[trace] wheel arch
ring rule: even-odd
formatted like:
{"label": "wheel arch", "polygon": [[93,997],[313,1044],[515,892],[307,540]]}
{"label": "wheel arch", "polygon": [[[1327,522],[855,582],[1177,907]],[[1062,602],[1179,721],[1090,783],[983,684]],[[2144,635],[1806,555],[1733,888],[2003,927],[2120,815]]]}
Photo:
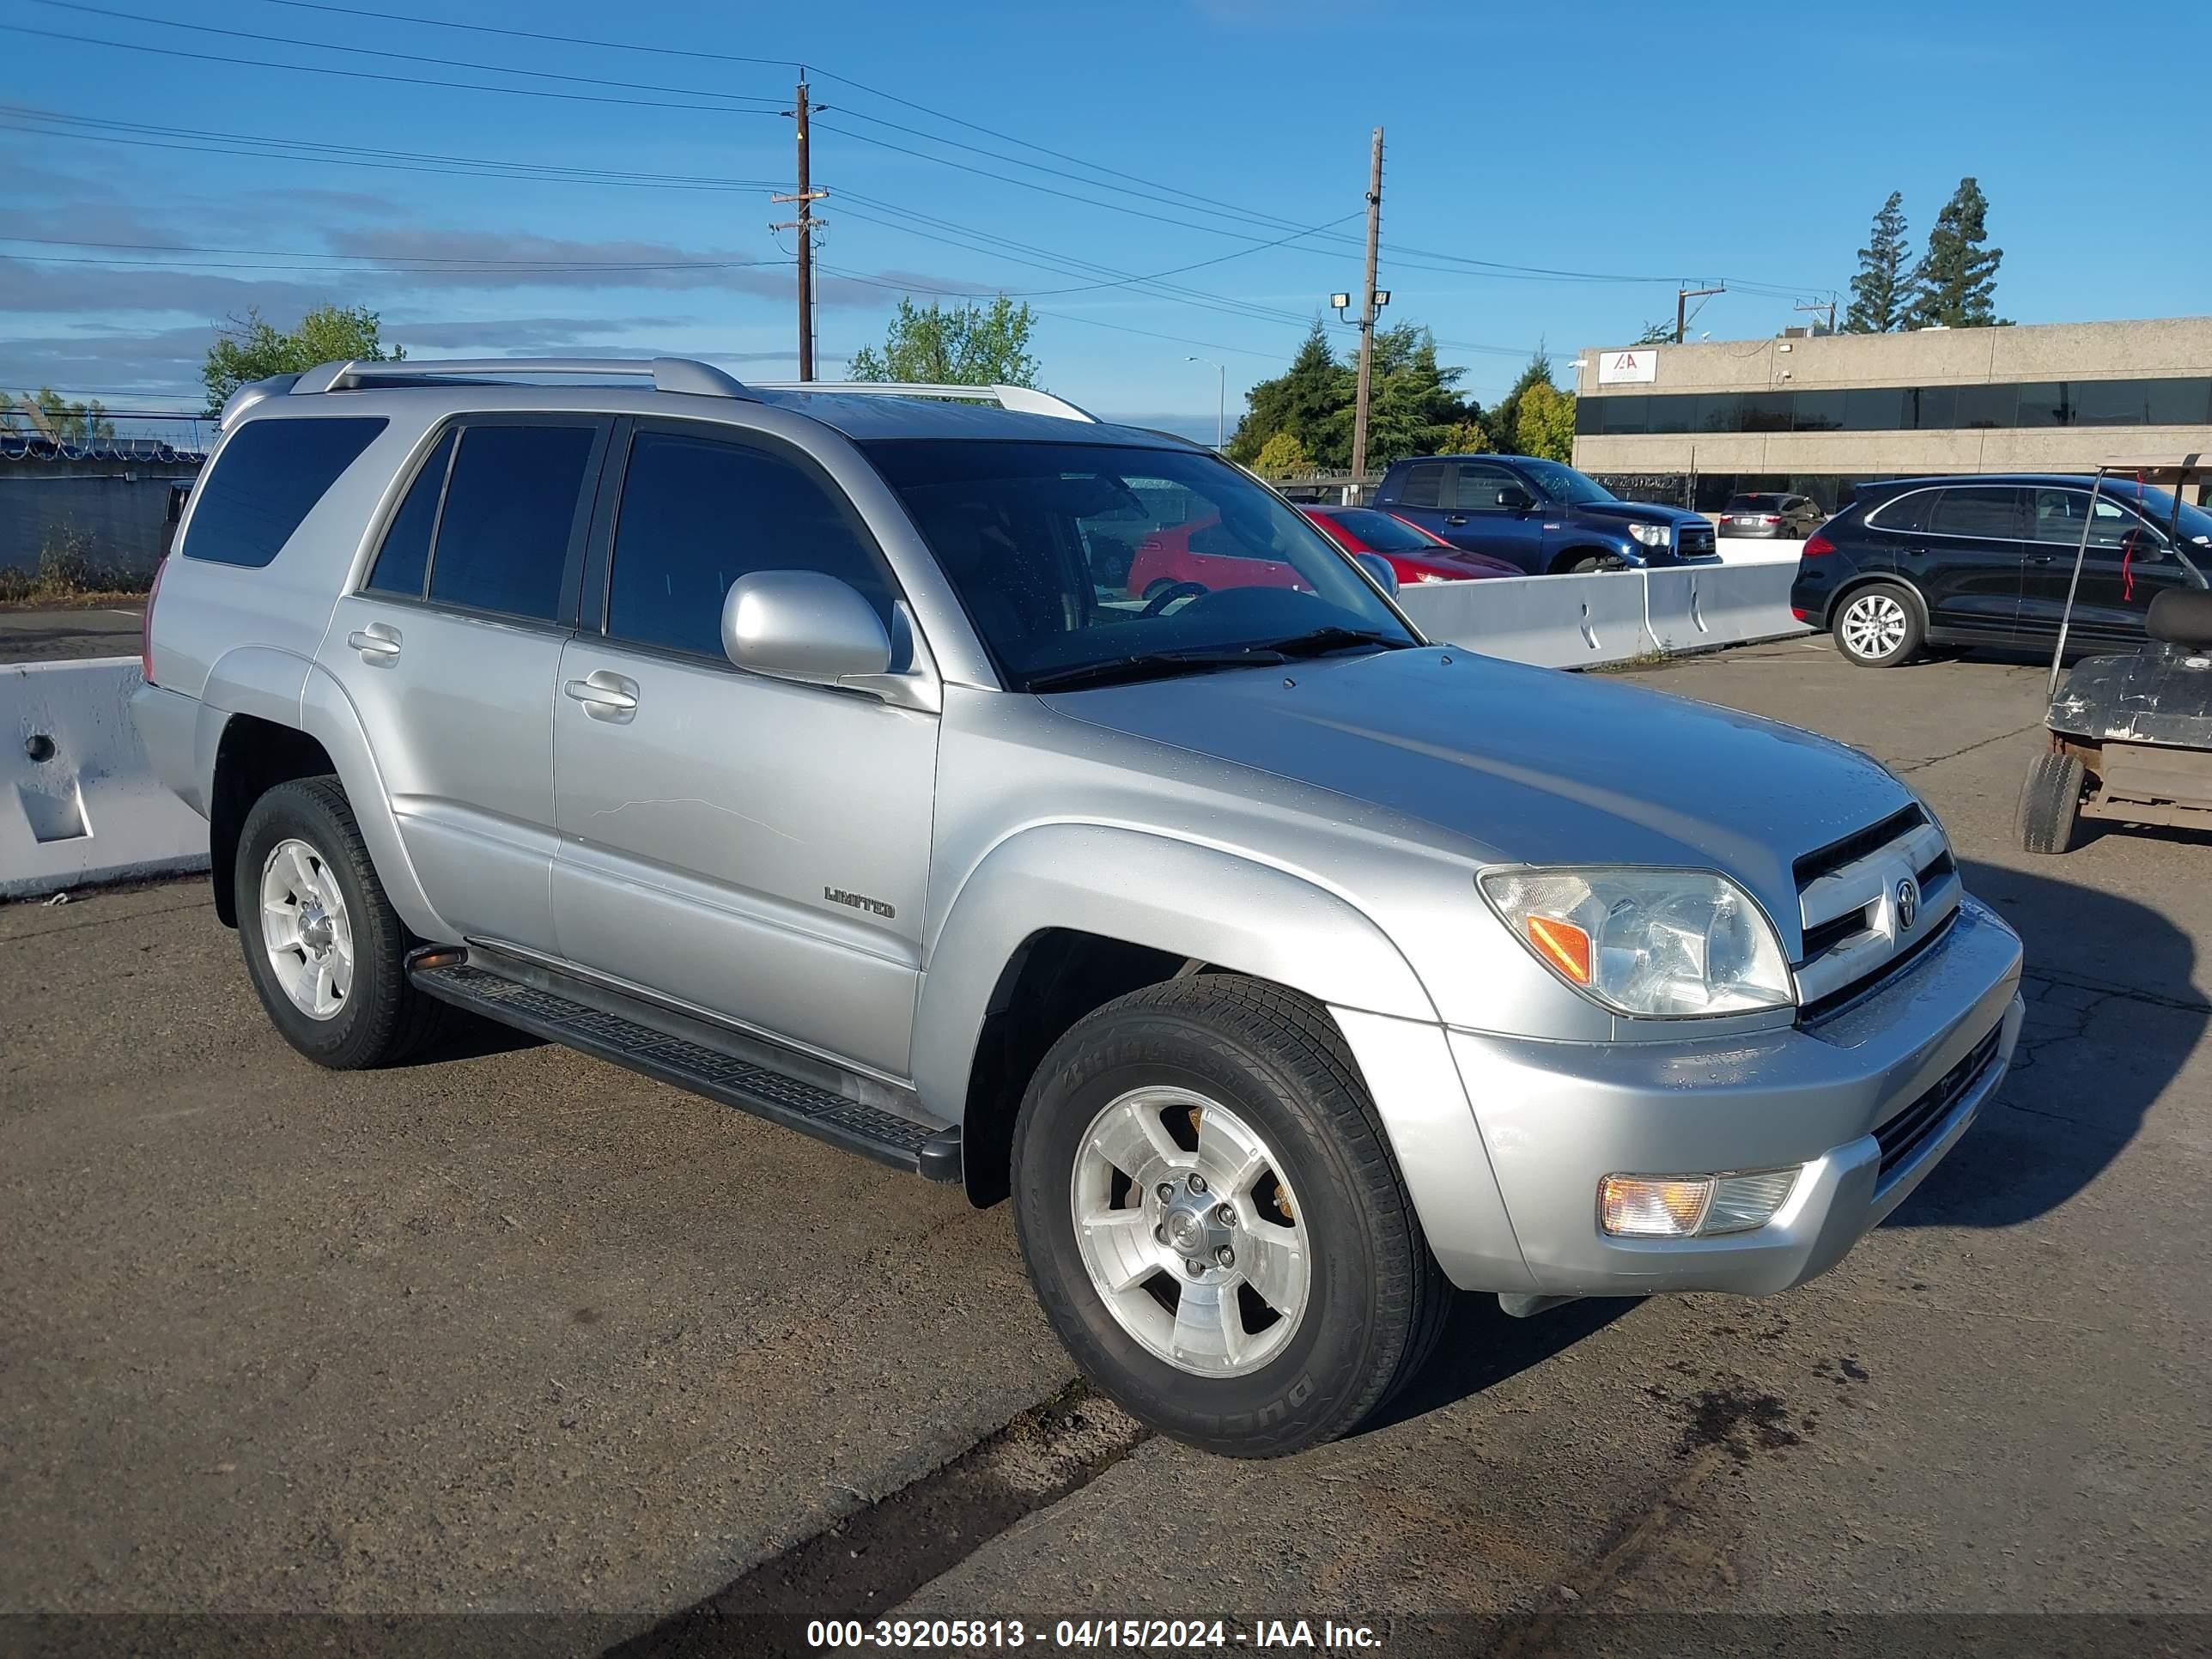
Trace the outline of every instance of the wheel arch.
{"label": "wheel arch", "polygon": [[1620,560],[1624,556],[1619,549],[1582,543],[1565,548],[1554,556],[1546,568],[1546,573],[1554,574],[1570,574],[1574,564],[1583,558],[1595,557],[1602,560]]}
{"label": "wheel arch", "polygon": [[1307,878],[1208,846],[1121,826],[1058,823],[1022,831],[995,846],[961,884],[933,933],[918,1000],[912,1073],[917,1091],[934,1112],[961,1122],[970,1198],[985,1204],[1004,1195],[1012,1121],[1035,1066],[1058,1036],[1083,1015],[1126,993],[1187,972],[1231,971],[1279,985],[1320,1002],[1434,1023],[1435,1008],[1406,959],[1375,922],[1346,899]]}

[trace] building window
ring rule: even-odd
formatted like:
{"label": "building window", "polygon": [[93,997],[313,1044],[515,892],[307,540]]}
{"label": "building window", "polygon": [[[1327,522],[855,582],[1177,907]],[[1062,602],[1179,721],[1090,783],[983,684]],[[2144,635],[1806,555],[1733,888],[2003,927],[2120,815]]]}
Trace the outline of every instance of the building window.
{"label": "building window", "polygon": [[1736,392],[1609,395],[1577,399],[1577,431],[1583,435],[1759,432],[1890,432],[2095,425],[2212,425],[2212,378],[2173,378]]}

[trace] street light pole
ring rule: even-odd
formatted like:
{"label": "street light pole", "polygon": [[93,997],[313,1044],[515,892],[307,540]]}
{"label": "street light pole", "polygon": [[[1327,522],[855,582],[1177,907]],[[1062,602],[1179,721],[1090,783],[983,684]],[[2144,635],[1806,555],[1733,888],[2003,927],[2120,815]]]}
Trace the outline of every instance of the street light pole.
{"label": "street light pole", "polygon": [[1218,453],[1223,449],[1225,414],[1225,366],[1214,361],[1194,356],[1188,356],[1185,361],[1202,363],[1217,368],[1218,374],[1218,388],[1215,450]]}

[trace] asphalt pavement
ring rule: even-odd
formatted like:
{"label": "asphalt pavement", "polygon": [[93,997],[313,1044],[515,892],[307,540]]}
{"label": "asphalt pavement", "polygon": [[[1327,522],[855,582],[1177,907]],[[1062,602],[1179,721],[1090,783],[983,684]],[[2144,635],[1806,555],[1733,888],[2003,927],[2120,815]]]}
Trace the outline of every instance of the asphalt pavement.
{"label": "asphalt pavement", "polygon": [[0,664],[138,655],[144,613],[143,601],[101,605],[0,609]]}
{"label": "asphalt pavement", "polygon": [[1437,1363],[1383,1424],[1281,1463],[1233,1463],[1151,1438],[1079,1384],[1027,1292],[1007,1214],[562,1050],[484,1035],[406,1069],[338,1077],[298,1060],[270,1030],[198,881],[0,909],[0,1612],[330,1612],[362,1615],[550,1613],[517,1639],[530,1650],[799,1651],[763,1615],[1051,1619],[1138,1614],[1369,1622],[1396,1652],[1556,1651],[1694,1612],[1722,1619],[1676,1646],[1768,1650],[1788,1617],[1833,1650],[1849,1620],[1919,1613],[1954,1622],[1878,1626],[1893,1652],[1975,1615],[2077,1615],[2091,1633],[2166,1614],[2198,1622],[2132,1627],[2142,1647],[2212,1626],[2211,1305],[2205,1258],[2212,838],[2106,830],[2066,859],[2031,859],[2011,846],[2013,800],[2039,732],[2041,670],[1981,657],[1869,673],[1806,641],[1748,648],[1634,675],[1633,683],[1797,721],[1857,744],[1901,770],[1943,816],[1969,879],[2027,938],[2032,1002],[2020,1060],[1998,1102],[1929,1182],[1835,1272],[1786,1297],[1578,1304],[1523,1322],[1463,1297]]}

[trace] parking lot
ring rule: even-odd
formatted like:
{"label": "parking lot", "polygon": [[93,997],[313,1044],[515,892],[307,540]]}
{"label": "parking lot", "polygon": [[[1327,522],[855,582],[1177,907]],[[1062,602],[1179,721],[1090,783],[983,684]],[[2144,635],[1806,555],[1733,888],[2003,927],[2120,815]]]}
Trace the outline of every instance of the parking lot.
{"label": "parking lot", "polygon": [[1437,1364],[1383,1424],[1287,1463],[1231,1463],[1148,1438],[1079,1383],[1029,1294],[1007,1214],[563,1050],[488,1035],[394,1072],[336,1077],[295,1056],[268,1026],[199,880],[0,908],[0,1611],[560,1612],[532,1650],[775,1651],[766,1618],[913,1613],[1037,1620],[1127,1613],[1383,1620],[1394,1651],[1462,1651],[1473,1627],[1530,1653],[1565,1643],[1589,1613],[2212,1613],[2212,1432],[2203,1184],[2212,1170],[2204,947],[2212,946],[2212,839],[2108,830],[2067,858],[2032,860],[2013,846],[2014,795],[2040,732],[2042,668],[1980,657],[1868,673],[1801,640],[1746,648],[1636,674],[1635,683],[1807,725],[1864,748],[1903,773],[1943,817],[1969,879],[2026,937],[2032,1002],[2020,1059],[1998,1103],[1900,1212],[1832,1274],[1785,1297],[1578,1304],[1522,1322],[1465,1297]]}

